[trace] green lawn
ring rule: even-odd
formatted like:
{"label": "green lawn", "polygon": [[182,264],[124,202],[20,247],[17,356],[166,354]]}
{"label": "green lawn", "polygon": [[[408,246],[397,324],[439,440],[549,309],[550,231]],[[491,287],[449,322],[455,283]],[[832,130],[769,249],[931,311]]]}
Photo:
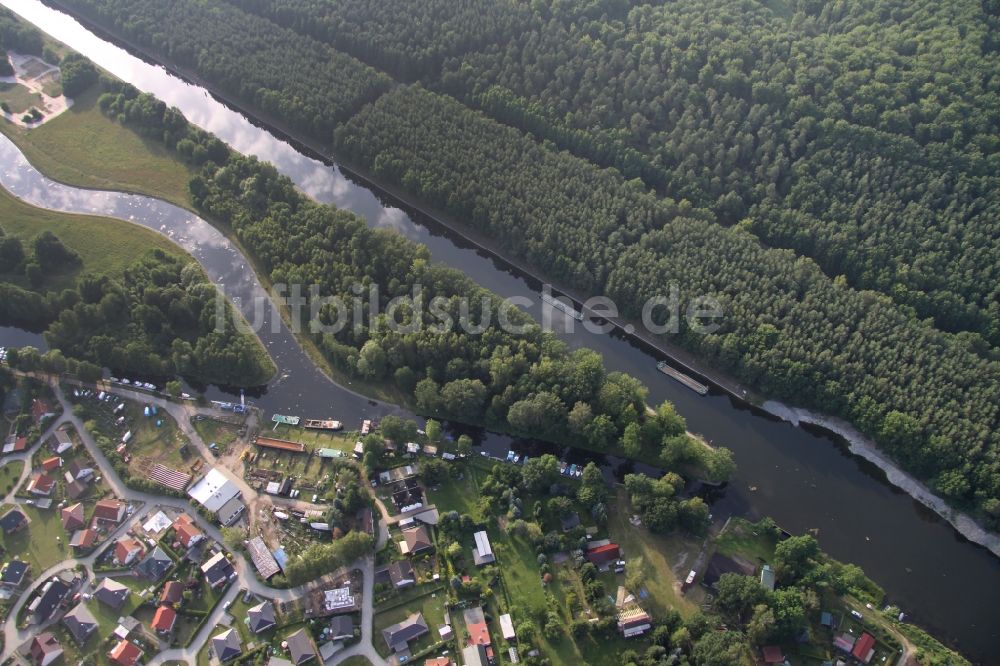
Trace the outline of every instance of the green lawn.
{"label": "green lawn", "polygon": [[[401,621],[414,612],[421,612],[430,632],[420,639],[410,643],[411,651],[415,653],[437,642],[440,638],[437,630],[444,622],[444,614],[447,601],[447,595],[445,589],[434,593],[427,594],[403,606],[377,613],[374,617],[373,644],[379,654],[387,657],[391,654],[382,637],[382,630],[389,626]],[[455,618],[455,611],[452,615],[452,623],[461,622]]]}
{"label": "green lawn", "polygon": [[[145,478],[149,467],[156,463],[181,471],[193,473],[192,470],[202,458],[195,447],[189,444],[172,417],[162,409],[158,409],[156,415],[148,417],[144,415],[144,404],[125,400],[128,426],[133,435],[128,445],[128,453],[132,456],[129,466],[130,474],[137,478]],[[182,455],[181,447],[188,443]]]}
{"label": "green lawn", "polygon": [[479,497],[477,476],[480,472],[470,464],[461,465],[463,479],[458,479],[451,477],[436,490],[428,488],[426,492],[428,501],[435,506],[442,513],[453,510],[463,514],[468,514],[478,521],[481,517],[476,506]]}
{"label": "green lawn", "polygon": [[683,553],[687,553],[687,563],[693,563],[701,548],[701,541],[683,538],[679,533],[668,536],[654,535],[644,528],[636,528],[627,521],[631,515],[624,491],[620,493],[608,511],[608,529],[610,538],[619,544],[627,561],[641,556],[645,570],[644,585],[650,596],[643,604],[652,612],[661,614],[672,607],[686,617],[696,611],[696,606],[679,593],[679,583],[671,564],[680,560]]}
{"label": "green lawn", "polygon": [[187,185],[193,173],[189,167],[176,158],[159,143],[144,139],[132,131],[106,118],[96,106],[100,90],[94,86],[74,100],[74,105],[64,113],[39,127],[29,130],[18,127],[7,121],[0,122],[0,129],[18,145],[33,165],[51,178],[82,187],[131,191],[153,195],[187,208],[191,207]]}
{"label": "green lawn", "polygon": [[[16,555],[31,564],[33,576],[37,577],[47,569],[71,556],[68,545],[69,536],[62,527],[59,511],[54,505],[48,509],[39,509],[34,506],[21,504],[20,508],[31,522],[28,526],[13,534],[0,536],[6,552],[5,558]],[[0,506],[0,515],[5,514],[11,505]]]}
{"label": "green lawn", "polygon": [[[150,249],[158,248],[173,256],[184,256],[184,252],[160,234],[120,220],[101,217],[69,214],[36,208],[17,199],[0,188],[0,224],[7,234],[20,237],[25,244],[43,230],[49,230],[59,237],[65,245],[78,253],[83,261],[80,267],[63,273],[47,276],[43,288],[57,291],[74,285],[79,275],[88,272],[120,279],[125,268]],[[0,271],[0,279],[26,288],[29,284],[23,274],[11,274]]]}
{"label": "green lawn", "polygon": [[237,434],[239,427],[233,424],[206,417],[201,419],[193,418],[191,420],[192,425],[201,437],[206,445],[211,445],[213,442],[218,444],[219,448],[224,451],[229,445],[237,439]]}
{"label": "green lawn", "polygon": [[6,494],[12,490],[24,467],[24,462],[20,460],[15,460],[6,463],[0,470],[0,494]]}
{"label": "green lawn", "polygon": [[12,114],[20,114],[33,107],[37,107],[41,112],[43,103],[41,96],[37,93],[18,83],[0,83],[0,102],[6,102]]}

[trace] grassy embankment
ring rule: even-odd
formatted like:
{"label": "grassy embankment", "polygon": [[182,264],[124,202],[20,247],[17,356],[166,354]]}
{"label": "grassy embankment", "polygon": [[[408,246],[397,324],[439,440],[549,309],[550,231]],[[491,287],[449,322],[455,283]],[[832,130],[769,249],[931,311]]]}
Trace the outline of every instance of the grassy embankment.
{"label": "grassy embankment", "polygon": [[12,114],[19,114],[24,112],[33,107],[42,107],[42,98],[36,93],[23,85],[15,83],[0,83],[0,102],[5,103]]}
{"label": "grassy embankment", "polygon": [[[121,277],[126,267],[150,249],[160,249],[173,256],[184,256],[183,251],[167,239],[149,230],[115,219],[57,212],[36,208],[17,199],[0,188],[0,225],[8,235],[20,237],[27,247],[32,238],[45,229],[51,231],[68,247],[78,253],[82,261],[79,267],[62,273],[46,276],[42,288],[56,291],[74,286],[78,277],[86,273],[104,275],[117,279]],[[0,272],[0,279],[24,288],[31,288],[24,274],[9,274]]]}
{"label": "grassy embankment", "polygon": [[191,205],[187,184],[193,173],[189,167],[175,157],[159,143],[146,139],[105,117],[97,107],[96,101],[100,93],[99,86],[94,86],[74,100],[74,106],[56,118],[35,129],[25,129],[8,122],[0,123],[0,130],[14,142],[37,169],[52,179],[78,187],[126,191],[151,195],[189,209]]}

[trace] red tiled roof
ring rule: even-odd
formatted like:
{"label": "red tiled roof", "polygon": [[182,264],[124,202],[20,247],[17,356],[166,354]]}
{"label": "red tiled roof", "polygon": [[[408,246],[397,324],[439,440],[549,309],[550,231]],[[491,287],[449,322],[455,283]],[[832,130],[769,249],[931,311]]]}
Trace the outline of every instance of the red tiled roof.
{"label": "red tiled roof", "polygon": [[27,449],[28,441],[27,437],[18,437],[15,441],[13,452],[18,452],[23,451]]}
{"label": "red tiled roof", "polygon": [[84,529],[74,534],[74,539],[79,534],[79,539],[74,547],[84,548],[88,548],[95,543],[97,536],[97,531],[90,529]]}
{"label": "red tiled roof", "polygon": [[118,562],[124,563],[130,553],[138,549],[142,550],[142,545],[134,539],[126,537],[118,540],[115,549],[115,557]]}
{"label": "red tiled roof", "polygon": [[865,632],[857,641],[852,651],[852,656],[867,663],[868,654],[874,646],[876,641],[872,635],[866,632]]}
{"label": "red tiled roof", "polygon": [[142,656],[143,652],[134,644],[126,640],[120,640],[118,644],[108,653],[111,660],[123,666],[132,666]]}
{"label": "red tiled roof", "polygon": [[55,483],[54,479],[43,472],[36,475],[29,484],[29,491],[47,494],[52,490]]}
{"label": "red tiled roof", "polygon": [[593,562],[606,562],[619,557],[620,553],[618,544],[612,543],[596,547],[586,552],[586,557]]}
{"label": "red tiled roof", "polygon": [[58,456],[54,456],[41,461],[42,468],[46,471],[50,471],[59,468],[61,465],[61,458]]}
{"label": "red tiled roof", "polygon": [[159,606],[150,625],[154,630],[166,632],[172,630],[176,617],[176,613],[171,607],[165,606]]}
{"label": "red tiled roof", "polygon": [[160,597],[160,603],[178,603],[182,598],[184,586],[180,581],[169,581],[165,584]]}
{"label": "red tiled roof", "polygon": [[487,646],[491,644],[491,640],[487,625],[484,621],[483,623],[472,623],[467,626],[467,628],[469,635],[470,644],[486,645]]}
{"label": "red tiled roof", "polygon": [[173,526],[175,530],[178,541],[185,547],[189,547],[193,539],[202,536],[202,532],[195,526],[191,518],[187,514],[183,514],[174,521]]}
{"label": "red tiled roof", "polygon": [[120,500],[99,500],[95,506],[94,517],[106,520],[118,521],[119,512],[123,504]]}

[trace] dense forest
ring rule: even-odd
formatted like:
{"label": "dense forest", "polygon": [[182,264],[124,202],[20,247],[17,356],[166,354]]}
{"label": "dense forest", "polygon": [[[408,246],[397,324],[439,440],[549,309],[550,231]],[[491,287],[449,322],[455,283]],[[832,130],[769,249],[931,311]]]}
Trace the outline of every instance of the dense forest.
{"label": "dense forest", "polygon": [[529,26],[530,14],[526,7],[504,2],[409,0],[404,7],[395,2],[378,3],[367,0],[301,0],[289,3],[284,0],[231,0],[231,4],[270,19],[278,24],[327,43],[397,77],[408,80],[439,70],[445,58],[507,41]]}
{"label": "dense forest", "polygon": [[543,266],[545,256],[556,256],[546,267],[553,276],[609,294],[629,316],[638,317],[646,300],[663,294],[664,285],[677,284],[684,300],[703,294],[719,294],[726,313],[720,330],[708,336],[681,330],[682,343],[717,365],[781,398],[844,414],[876,437],[900,460],[923,476],[936,477],[937,490],[957,500],[979,499],[999,511],[1000,450],[996,432],[1000,369],[971,350],[966,342],[907,317],[883,297],[855,291],[825,277],[816,266],[785,251],[764,249],[742,228],[722,231],[702,214],[634,190],[619,176],[564,153],[557,153],[451,99],[414,87],[399,87],[365,109],[337,132],[337,147],[351,159],[370,166],[378,177],[400,184],[501,240],[506,248]]}
{"label": "dense forest", "polygon": [[[770,3],[679,0],[658,6],[614,0],[579,3],[549,2],[517,3],[466,1],[456,15],[479,8],[483,21],[469,21],[465,39],[456,23],[438,20],[454,3],[355,2],[341,10],[319,0],[235,0],[217,11],[253,28],[238,46],[214,40],[210,64],[191,63],[207,79],[259,106],[261,97],[301,100],[313,90],[333,91],[296,76],[268,82],[266,94],[233,87],[251,40],[262,54],[293,30],[304,35],[283,45],[299,71],[322,72],[324,55],[337,44],[327,27],[365,10],[373,20],[366,48],[350,47],[355,55],[388,69],[389,53],[435,53],[398,76],[420,76],[422,86],[397,86],[338,127],[335,145],[349,158],[496,238],[510,251],[581,289],[609,294],[633,317],[644,301],[674,282],[684,295],[720,294],[727,314],[722,329],[708,336],[682,331],[675,341],[771,395],[848,418],[951,501],[980,509],[994,527],[1000,524],[1000,469],[998,336],[1000,236],[996,189],[1000,116],[996,3],[875,0]],[[169,57],[211,33],[208,21],[188,22],[204,5],[188,1],[186,16],[175,16],[147,0],[67,0],[71,4]],[[481,37],[488,22],[520,28],[496,43]],[[292,126],[322,143],[331,138],[297,118]],[[279,274],[301,274],[302,267],[278,265]],[[135,27],[150,16],[159,17],[154,27]]]}
{"label": "dense forest", "polygon": [[161,53],[180,66],[192,69],[230,94],[247,101],[294,129],[328,137],[336,125],[389,87],[390,79],[351,57],[322,44],[221,3],[191,0],[164,3],[151,0],[115,0],[111,2],[81,1],[77,4],[93,10],[97,18],[112,25],[131,41]]}
{"label": "dense forest", "polygon": [[[182,375],[202,382],[253,387],[267,382],[275,369],[254,336],[237,332],[232,323],[232,310],[226,310],[230,323],[223,331],[216,331],[216,290],[194,262],[188,263],[155,249],[129,266],[121,280],[85,275],[80,277],[75,288],[59,292],[30,290],[0,281],[0,323],[44,331],[47,344],[63,356],[100,367],[156,376]],[[50,264],[54,257],[64,257],[60,261],[80,261],[50,232],[44,232],[33,240],[34,250],[24,262],[31,275],[54,269]],[[53,372],[64,372],[67,367],[64,360],[60,366],[41,365]],[[33,364],[29,355],[23,362]]]}
{"label": "dense forest", "polygon": [[[330,325],[342,317],[346,324],[338,332],[312,332],[320,349],[337,368],[368,381],[393,381],[422,412],[554,441],[569,441],[602,451],[617,450],[626,431],[633,433],[632,456],[673,463],[694,462],[713,478],[727,478],[733,470],[730,454],[723,448],[704,458],[704,447],[686,445],[685,424],[668,403],[647,415],[645,387],[631,376],[607,372],[598,353],[585,349],[572,351],[514,307],[508,311],[509,321],[524,328],[522,334],[506,331],[499,320],[503,301],[457,271],[431,262],[427,249],[387,230],[372,230],[357,215],[309,200],[271,165],[226,150],[216,138],[188,124],[176,110],[126,84],[104,80],[107,91],[98,101],[104,112],[151,137],[157,137],[183,157],[202,166],[190,185],[193,203],[211,218],[230,226],[273,283],[318,285],[321,298],[339,297],[342,309],[329,301],[319,309],[319,323]],[[354,319],[355,284],[378,285],[378,313],[371,313],[366,301],[361,321]],[[405,299],[395,315],[402,328],[388,325],[387,307],[391,298]],[[423,289],[423,305],[412,299],[414,285]],[[465,324],[483,328],[479,336],[463,333]],[[304,308],[302,331],[313,331]]]}

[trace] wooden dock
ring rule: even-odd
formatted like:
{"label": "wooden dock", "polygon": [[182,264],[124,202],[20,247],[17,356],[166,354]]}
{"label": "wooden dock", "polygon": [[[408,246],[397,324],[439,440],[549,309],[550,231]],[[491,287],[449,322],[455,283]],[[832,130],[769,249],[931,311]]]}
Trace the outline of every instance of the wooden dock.
{"label": "wooden dock", "polygon": [[657,362],[657,369],[664,374],[674,379],[690,389],[703,396],[708,393],[709,387],[699,382],[669,365],[664,361]]}

